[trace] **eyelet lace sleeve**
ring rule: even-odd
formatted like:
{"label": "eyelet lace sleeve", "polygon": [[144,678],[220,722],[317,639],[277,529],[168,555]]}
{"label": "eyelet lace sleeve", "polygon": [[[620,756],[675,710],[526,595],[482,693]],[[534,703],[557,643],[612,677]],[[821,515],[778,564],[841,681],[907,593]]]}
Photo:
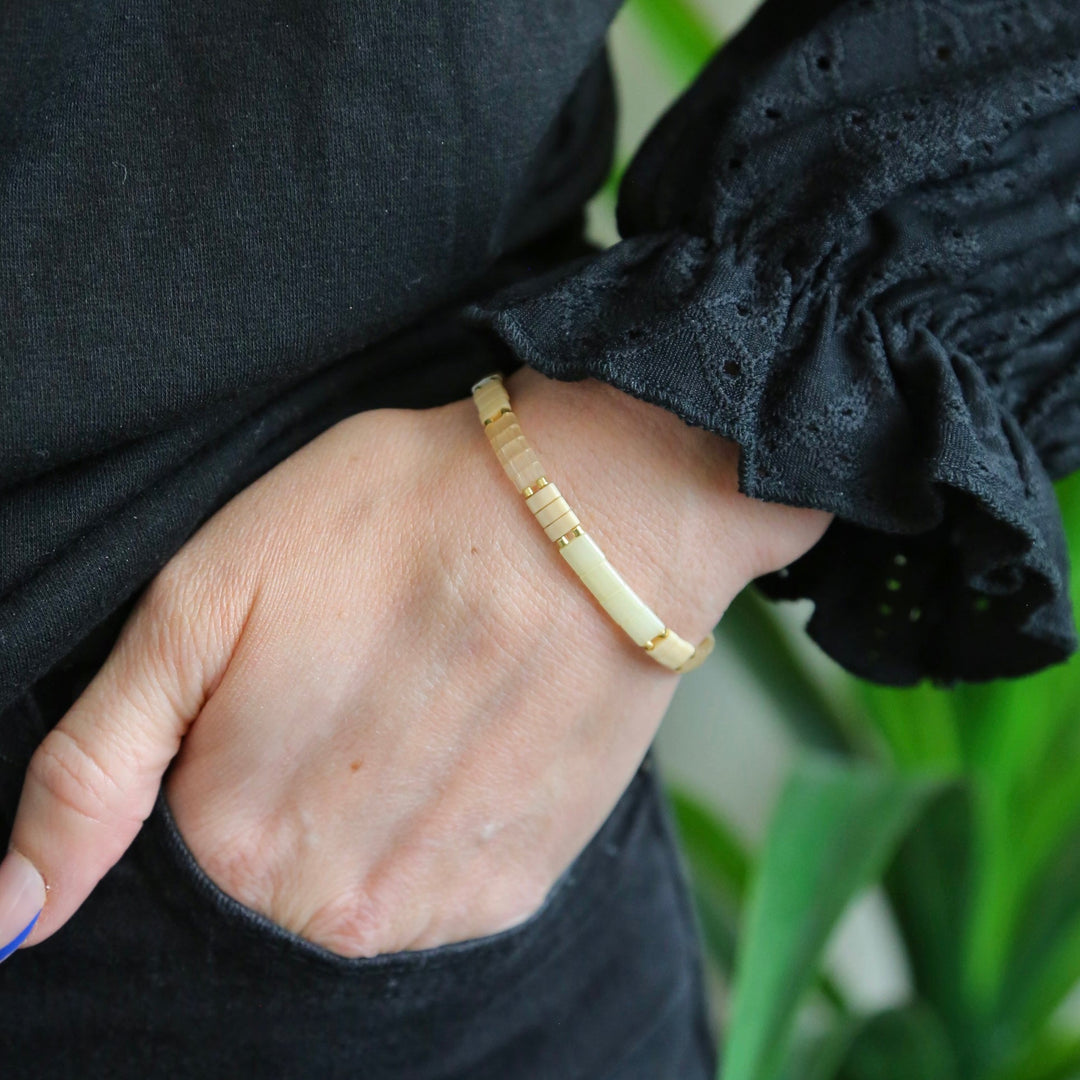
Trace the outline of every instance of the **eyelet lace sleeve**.
{"label": "eyelet lace sleeve", "polygon": [[755,582],[769,598],[812,597],[816,607],[806,630],[850,671],[882,683],[977,680],[1027,673],[1063,659],[1076,649],[1066,544],[1051,481],[1080,466],[1080,19],[1070,0],[853,0],[843,3],[768,2],[651,133],[629,170],[619,197],[620,244],[484,299],[468,309],[471,320],[490,327],[528,364],[557,379],[596,377],[741,444],[740,490],[754,498],[831,510],[837,518],[817,546],[789,567]]}

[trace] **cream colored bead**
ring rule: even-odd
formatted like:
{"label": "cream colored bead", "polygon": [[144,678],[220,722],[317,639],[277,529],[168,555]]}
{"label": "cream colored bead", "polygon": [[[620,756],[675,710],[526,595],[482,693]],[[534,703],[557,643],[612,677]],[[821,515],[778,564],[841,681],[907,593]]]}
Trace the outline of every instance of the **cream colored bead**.
{"label": "cream colored bead", "polygon": [[504,385],[501,373],[496,372],[482,378],[472,385],[470,389],[470,394],[474,396],[482,389],[493,383],[499,383]]}
{"label": "cream colored bead", "polygon": [[561,494],[556,484],[548,483],[526,499],[526,505],[534,514],[555,499],[560,497]]}
{"label": "cream colored bead", "polygon": [[545,527],[571,510],[569,505],[563,497],[559,496],[533,514],[540,526]]}
{"label": "cream colored bead", "polygon": [[518,492],[534,483],[544,475],[544,469],[535,453],[530,448],[522,453],[517,455],[513,460],[504,462],[504,468]]}
{"label": "cream colored bead", "polygon": [[498,435],[505,431],[509,427],[518,425],[518,419],[512,410],[498,417],[498,418],[484,428],[485,433],[490,441],[494,441]]}
{"label": "cream colored bead", "polygon": [[575,538],[566,546],[559,548],[560,554],[579,576],[597,564],[606,560],[601,550],[591,537],[586,534]]}
{"label": "cream colored bead", "polygon": [[[472,393],[486,433],[504,470],[519,492],[526,495],[526,502],[551,541],[560,541],[559,552],[611,618],[640,646],[647,646],[648,655],[667,668],[677,671],[691,671],[713,650],[714,638],[711,632],[696,648],[664,625],[662,621],[634,592],[608,561],[594,541],[580,530],[580,521],[554,484],[548,483],[538,456],[529,445],[510,406],[508,393],[500,376],[494,375],[478,381],[472,388]],[[541,480],[545,486],[533,490]]]}
{"label": "cream colored bead", "polygon": [[493,381],[480,388],[473,396],[482,419],[485,419],[500,408],[510,406],[509,397],[504,384],[500,381]]}
{"label": "cream colored bead", "polygon": [[715,642],[714,635],[710,632],[695,648],[694,652],[689,660],[685,661],[677,670],[681,673],[685,673],[693,670],[701,664],[713,650]]}
{"label": "cream colored bead", "polygon": [[580,520],[573,510],[569,510],[545,527],[545,532],[549,540],[553,542],[580,524]]}
{"label": "cream colored bead", "polygon": [[642,646],[663,631],[665,623],[627,586],[601,601],[601,605],[621,628],[632,638],[637,645]]}
{"label": "cream colored bead", "polygon": [[593,595],[601,602],[608,597],[628,587],[625,581],[608,561],[605,557],[603,561],[594,565],[579,575],[582,581]]}
{"label": "cream colored bead", "polygon": [[492,447],[501,459],[509,460],[518,453],[529,448],[529,444],[518,425],[514,424],[506,429],[491,441]]}
{"label": "cream colored bead", "polygon": [[492,425],[498,419],[512,411],[507,403],[504,399],[495,399],[478,405],[478,411],[481,419],[484,423],[485,428]]}
{"label": "cream colored bead", "polygon": [[668,635],[656,644],[650,652],[652,658],[666,667],[674,670],[690,659],[694,652],[694,646],[669,629]]}

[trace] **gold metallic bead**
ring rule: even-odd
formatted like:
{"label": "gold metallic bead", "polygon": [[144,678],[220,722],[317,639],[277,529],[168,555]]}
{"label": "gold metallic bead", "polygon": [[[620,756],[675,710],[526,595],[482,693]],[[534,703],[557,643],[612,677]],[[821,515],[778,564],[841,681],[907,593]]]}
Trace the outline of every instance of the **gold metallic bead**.
{"label": "gold metallic bead", "polygon": [[485,427],[496,421],[502,416],[512,411],[509,406],[504,406],[500,408],[499,412],[492,416],[483,420],[483,424]]}
{"label": "gold metallic bead", "polygon": [[665,627],[663,631],[643,646],[646,651],[651,651],[655,648],[657,644],[667,638],[670,632],[669,628]]}
{"label": "gold metallic bead", "polygon": [[584,529],[579,525],[556,539],[556,543],[559,548],[564,547],[571,543],[573,539],[584,535]]}
{"label": "gold metallic bead", "polygon": [[549,482],[546,477],[540,476],[533,484],[522,489],[520,493],[526,498],[531,497],[537,491],[548,485]]}

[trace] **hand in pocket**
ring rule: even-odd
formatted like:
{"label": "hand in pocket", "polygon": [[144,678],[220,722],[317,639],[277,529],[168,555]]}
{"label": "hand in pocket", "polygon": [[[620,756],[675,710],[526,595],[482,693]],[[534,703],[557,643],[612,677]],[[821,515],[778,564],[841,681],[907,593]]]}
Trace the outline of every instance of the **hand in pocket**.
{"label": "hand in pocket", "polygon": [[[35,921],[20,943],[35,944],[62,926],[126,849],[151,811],[167,766],[166,797],[185,841],[207,874],[223,891],[287,929],[338,954],[353,957],[430,947],[495,933],[528,918],[615,805],[654,736],[678,678],[648,660],[610,623],[537,530],[488,447],[470,399],[427,411],[377,409],[340,422],[258,480],[204,524],[146,589],[103,668],[36,751],[27,774],[8,856],[0,870],[0,945]],[[749,500],[736,492],[734,445],[602,384],[558,384],[524,368],[507,382],[524,427],[587,523],[611,522],[599,538],[616,567],[685,636],[701,638],[747,580],[791,561],[820,537],[828,516]]]}

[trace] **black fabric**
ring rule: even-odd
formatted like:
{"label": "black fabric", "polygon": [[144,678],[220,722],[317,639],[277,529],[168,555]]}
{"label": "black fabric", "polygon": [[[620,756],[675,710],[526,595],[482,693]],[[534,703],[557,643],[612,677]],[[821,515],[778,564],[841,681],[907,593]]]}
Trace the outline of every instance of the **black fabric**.
{"label": "black fabric", "polygon": [[[134,845],[64,928],[47,941],[6,960],[0,978],[0,1042],[4,1080],[172,1080],[177,1077],[259,1080],[655,1080],[713,1080],[717,1054],[708,1016],[697,930],[670,818],[650,753],[607,820],[549,894],[539,913],[508,931],[458,944],[364,959],[343,959],[291,934],[221,892],[195,862],[161,797]],[[86,653],[82,662],[53,674],[11,707],[0,728],[0,840],[6,845],[26,758],[9,733],[49,730],[104,658]]]}
{"label": "black fabric", "polygon": [[1076,648],[1066,547],[1051,481],[1080,465],[1080,14],[1073,0],[853,0],[843,3],[770,0],[663,119],[632,163],[619,193],[621,244],[479,303],[469,317],[496,330],[521,359],[552,377],[597,377],[741,444],[740,490],[760,499],[830,510],[838,516],[820,543],[791,567],[756,582],[772,598],[812,597],[816,606],[807,631],[849,670],[880,682],[979,680],[1026,673],[1066,657]]}
{"label": "black fabric", "polygon": [[[770,0],[654,131],[629,171],[621,194],[622,245],[575,261],[529,247],[571,223],[611,160],[611,98],[601,40],[619,0],[482,0],[463,6],[342,2],[77,4],[32,0],[5,8],[0,34],[0,703],[14,699],[137,591],[215,508],[350,408],[411,403],[405,378],[400,399],[379,399],[377,385],[401,372],[393,336],[463,305],[523,360],[560,379],[595,375],[742,444],[741,487],[755,497],[833,509],[839,518],[820,544],[787,572],[758,582],[768,595],[814,598],[810,634],[849,669],[885,682],[1017,675],[1062,658],[1075,648],[1066,552],[1048,479],[1075,467],[1077,451],[1077,12],[1049,0]],[[508,296],[493,287],[518,277],[528,281]]]}
{"label": "black fabric", "polygon": [[457,5],[428,0],[408,5],[332,0],[215,4],[197,0],[71,4],[25,0],[0,15],[0,567],[0,705],[14,699],[156,573],[200,523],[255,478],[349,412],[380,405],[420,407],[467,396],[473,365],[452,383],[416,368],[443,360],[391,344],[395,335],[432,322],[476,292],[566,258],[580,207],[607,175],[612,149],[613,105],[603,37],[617,0],[566,0],[552,6],[509,0]]}

